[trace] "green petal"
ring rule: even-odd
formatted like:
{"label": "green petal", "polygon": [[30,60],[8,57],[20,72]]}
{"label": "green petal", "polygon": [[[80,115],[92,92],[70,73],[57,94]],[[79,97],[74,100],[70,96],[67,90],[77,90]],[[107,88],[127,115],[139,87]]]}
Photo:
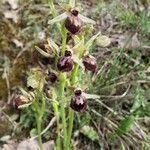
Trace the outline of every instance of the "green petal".
{"label": "green petal", "polygon": [[79,17],[83,22],[92,24],[96,24],[97,23],[93,20],[84,16],[80,14],[78,15]]}
{"label": "green petal", "polygon": [[36,46],[35,45],[36,50],[42,55],[48,58],[49,57],[51,57],[51,55],[47,53],[40,48]]}
{"label": "green petal", "polygon": [[80,67],[84,69],[84,67],[81,59],[79,59],[77,55],[73,55],[72,57],[74,62],[78,64]]}
{"label": "green petal", "polygon": [[53,49],[57,52],[55,53],[59,53],[59,50],[60,52],[58,45],[50,38],[46,41],[48,41],[48,45],[52,48],[50,49]]}
{"label": "green petal", "polygon": [[98,32],[97,34],[90,38],[90,40],[86,43],[85,47],[87,48],[85,49],[89,49],[92,45],[94,41],[101,33],[102,32]]}
{"label": "green petal", "polygon": [[101,97],[99,95],[91,94],[83,93],[83,94],[86,98],[87,99],[99,99]]}
{"label": "green petal", "polygon": [[48,24],[53,24],[61,21],[67,18],[68,14],[67,12],[64,13],[56,17],[49,21],[48,20]]}

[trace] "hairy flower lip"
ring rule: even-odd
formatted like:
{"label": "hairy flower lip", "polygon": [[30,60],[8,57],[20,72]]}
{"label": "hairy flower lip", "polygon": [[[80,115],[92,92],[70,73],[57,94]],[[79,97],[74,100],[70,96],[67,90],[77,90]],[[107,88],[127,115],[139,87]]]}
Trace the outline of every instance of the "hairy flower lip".
{"label": "hairy flower lip", "polygon": [[95,71],[97,67],[97,63],[95,57],[94,57],[91,55],[86,55],[83,59],[83,63],[85,67],[85,69],[89,71],[93,71],[94,72]]}
{"label": "hairy flower lip", "polygon": [[84,97],[83,97],[76,96],[72,97],[71,101],[70,106],[73,110],[79,112],[83,112],[87,110],[87,101],[88,100],[84,99]]}
{"label": "hairy flower lip", "polygon": [[70,72],[73,68],[73,64],[72,53],[69,51],[65,51],[65,56],[59,58],[57,65],[58,70],[62,72]]}
{"label": "hairy flower lip", "polygon": [[70,107],[75,111],[79,112],[83,112],[87,110],[87,105],[88,107],[87,102],[86,96],[85,98],[82,94],[82,91],[80,89],[76,89],[78,90],[75,90],[74,94],[75,94],[71,99]]}
{"label": "hairy flower lip", "polygon": [[78,13],[73,11],[72,12],[66,19],[65,22],[65,26],[68,31],[73,34],[78,34],[80,32],[82,24],[81,20],[78,16]]}

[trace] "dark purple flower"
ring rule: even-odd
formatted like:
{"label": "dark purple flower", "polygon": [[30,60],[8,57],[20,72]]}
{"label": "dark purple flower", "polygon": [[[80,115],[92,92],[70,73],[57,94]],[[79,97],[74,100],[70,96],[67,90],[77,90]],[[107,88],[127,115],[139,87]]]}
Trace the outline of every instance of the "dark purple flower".
{"label": "dark purple flower", "polygon": [[88,107],[87,103],[87,99],[82,95],[82,91],[81,90],[77,90],[73,93],[75,94],[71,99],[70,107],[75,111],[79,112],[83,112],[87,110],[87,105]]}
{"label": "dark purple flower", "polygon": [[50,86],[47,84],[45,84],[44,87],[44,93],[45,93],[47,98],[52,98],[53,94],[51,90],[50,91]]}
{"label": "dark purple flower", "polygon": [[80,32],[81,28],[82,25],[81,20],[78,16],[78,13],[80,13],[76,10],[72,10],[70,15],[66,18],[65,22],[65,26],[67,30],[73,34],[78,34]]}
{"label": "dark purple flower", "polygon": [[19,95],[14,98],[13,99],[13,105],[16,109],[17,108],[22,105],[27,104],[30,102],[29,99],[22,95]]}
{"label": "dark purple flower", "polygon": [[65,56],[61,57],[58,61],[57,66],[58,70],[62,72],[67,72],[71,71],[73,67],[73,63],[72,54],[70,51],[65,51]]}
{"label": "dark purple flower", "polygon": [[57,81],[57,77],[55,73],[49,71],[45,78],[47,82],[49,82],[53,84],[54,83]]}
{"label": "dark purple flower", "polygon": [[97,67],[97,63],[95,57],[94,57],[90,55],[86,55],[83,59],[83,63],[86,69],[86,70],[94,72],[95,71]]}

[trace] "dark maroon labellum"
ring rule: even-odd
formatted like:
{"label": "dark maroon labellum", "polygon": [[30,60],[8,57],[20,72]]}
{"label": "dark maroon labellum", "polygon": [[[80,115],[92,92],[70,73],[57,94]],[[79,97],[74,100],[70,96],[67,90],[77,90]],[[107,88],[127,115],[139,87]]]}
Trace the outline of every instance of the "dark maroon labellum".
{"label": "dark maroon labellum", "polygon": [[92,55],[88,55],[83,58],[83,63],[86,69],[86,70],[94,72],[95,71],[97,67],[97,63],[95,57],[91,56]]}
{"label": "dark maroon labellum", "polygon": [[72,55],[70,51],[66,51],[65,54],[65,56],[60,58],[58,61],[57,66],[58,70],[62,72],[68,72],[72,70],[73,66],[73,62]]}
{"label": "dark maroon labellum", "polygon": [[79,112],[83,112],[87,110],[87,105],[88,107],[87,103],[87,99],[83,96],[82,95],[82,91],[81,90],[77,90],[76,92],[75,90],[75,95],[73,96],[71,100],[70,107],[75,111]]}
{"label": "dark maroon labellum", "polygon": [[55,73],[51,72],[47,72],[49,73],[45,76],[47,77],[45,78],[47,82],[54,83],[57,81],[57,77]]}
{"label": "dark maroon labellum", "polygon": [[65,26],[67,30],[73,34],[78,34],[80,32],[82,24],[80,18],[78,16],[78,11],[77,10],[73,10],[72,12],[71,10],[71,13],[67,18],[65,21]]}

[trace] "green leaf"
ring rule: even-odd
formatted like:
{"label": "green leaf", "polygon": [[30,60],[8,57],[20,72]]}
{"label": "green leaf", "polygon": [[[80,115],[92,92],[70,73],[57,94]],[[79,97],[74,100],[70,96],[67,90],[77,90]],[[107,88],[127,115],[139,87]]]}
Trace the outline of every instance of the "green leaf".
{"label": "green leaf", "polygon": [[126,150],[126,149],[123,143],[121,143],[121,145],[120,150]]}
{"label": "green leaf", "polygon": [[37,129],[36,128],[32,128],[30,132],[30,137],[33,137],[37,135]]}
{"label": "green leaf", "polygon": [[28,77],[27,80],[27,85],[28,87],[32,87],[34,89],[42,90],[43,89],[44,79],[42,72],[34,70],[35,71],[32,71],[30,72]]}
{"label": "green leaf", "polygon": [[56,17],[49,21],[48,20],[48,24],[53,24],[61,21],[67,18],[68,14],[67,12],[64,13]]}
{"label": "green leaf", "polygon": [[98,140],[99,140],[99,135],[98,134],[92,127],[88,126],[83,126],[80,131],[80,132],[93,141]]}
{"label": "green leaf", "polygon": [[132,128],[135,122],[136,118],[134,115],[130,115],[128,116],[124,119],[122,120],[118,129],[116,132],[119,134],[117,135],[121,135],[130,131]]}
{"label": "green leaf", "polygon": [[75,6],[75,0],[70,0],[69,3],[69,4],[73,9]]}
{"label": "green leaf", "polygon": [[86,49],[89,49],[92,45],[94,41],[101,33],[102,32],[98,32],[97,34],[90,38],[86,44],[85,45]]}
{"label": "green leaf", "polygon": [[109,46],[111,42],[110,39],[111,38],[107,38],[109,37],[102,35],[104,36],[99,36],[97,39],[97,45],[102,46],[100,47],[105,47]]}
{"label": "green leaf", "polygon": [[142,89],[138,84],[134,90],[133,88],[133,92],[135,93],[133,93],[135,98],[134,101],[133,105],[130,111],[130,112],[134,112],[142,106],[146,105],[144,104],[145,102],[145,98],[143,89]]}
{"label": "green leaf", "polygon": [[78,15],[81,20],[86,23],[92,24],[96,24],[97,23],[93,20],[84,16],[80,14]]}
{"label": "green leaf", "polygon": [[54,5],[54,0],[48,0],[48,3],[51,11],[54,16],[56,16],[57,13]]}

